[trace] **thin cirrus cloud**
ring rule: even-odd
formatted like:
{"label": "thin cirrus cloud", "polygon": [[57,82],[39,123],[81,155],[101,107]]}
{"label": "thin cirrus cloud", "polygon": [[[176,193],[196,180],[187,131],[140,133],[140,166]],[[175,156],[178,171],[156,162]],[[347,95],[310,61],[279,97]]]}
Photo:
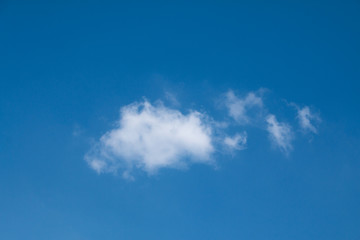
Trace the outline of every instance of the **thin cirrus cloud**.
{"label": "thin cirrus cloud", "polygon": [[317,134],[317,129],[314,124],[316,124],[320,122],[321,120],[319,116],[311,112],[309,107],[307,106],[306,106],[302,108],[297,108],[297,118],[298,118],[301,129],[306,132],[307,131]]}
{"label": "thin cirrus cloud", "polygon": [[229,116],[230,116],[236,120],[238,124],[245,125],[251,123],[252,118],[251,118],[249,113],[257,110],[257,112],[262,109],[263,105],[263,101],[262,98],[255,93],[254,92],[250,92],[243,98],[236,96],[232,90],[231,90],[226,93],[226,95],[225,104],[228,110]]}
{"label": "thin cirrus cloud", "polygon": [[186,166],[189,162],[205,163],[210,164],[212,161],[210,157],[214,150],[212,135],[212,125],[206,121],[206,116],[198,112],[193,111],[185,115],[179,111],[167,108],[161,105],[154,106],[147,101],[144,102],[132,104],[121,109],[121,116],[116,127],[105,134],[101,137],[99,142],[85,157],[90,166],[99,173],[106,172],[116,172],[121,169],[124,177],[131,177],[131,170],[135,168],[144,170],[149,173],[154,173],[161,168],[181,168]]}
{"label": "thin cirrus cloud", "polygon": [[293,134],[289,125],[285,123],[280,122],[279,123],[274,114],[269,114],[266,118],[267,126],[267,130],[269,134],[271,140],[274,145],[275,146],[276,146],[282,151],[287,154],[293,149],[291,142],[293,138]]}
{"label": "thin cirrus cloud", "polygon": [[247,138],[247,133],[245,132],[241,134],[238,133],[231,137],[228,136],[224,138],[224,143],[229,149],[233,150],[242,150],[246,148]]}
{"label": "thin cirrus cloud", "polygon": [[[284,121],[279,121],[276,116],[269,111],[261,95],[257,92],[250,92],[242,97],[237,96],[231,89],[225,94],[224,106],[228,110],[228,114],[234,121],[225,120],[221,122],[217,122],[205,114],[197,111],[190,111],[185,114],[173,108],[165,107],[161,102],[153,105],[146,100],[122,107],[120,117],[114,128],[104,134],[84,157],[90,167],[99,173],[116,173],[121,172],[124,178],[132,179],[134,171],[138,170],[153,174],[164,168],[184,168],[194,163],[215,164],[214,153],[226,153],[220,149],[235,151],[245,150],[247,146],[248,135],[246,131],[249,127],[260,129],[267,133],[271,144],[287,156],[293,149],[292,142],[296,136],[292,126]],[[319,122],[320,118],[310,111],[309,107],[300,108],[293,104],[297,109],[297,117],[301,130],[309,132],[318,133],[314,123]],[[232,133],[226,128],[231,126],[237,129]],[[180,106],[178,102],[174,105]]]}

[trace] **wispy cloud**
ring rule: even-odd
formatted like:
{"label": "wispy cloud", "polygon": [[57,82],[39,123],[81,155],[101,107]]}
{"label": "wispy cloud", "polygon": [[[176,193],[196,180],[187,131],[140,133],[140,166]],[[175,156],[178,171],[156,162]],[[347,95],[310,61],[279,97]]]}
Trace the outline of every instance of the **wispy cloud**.
{"label": "wispy cloud", "polygon": [[287,154],[291,149],[292,151],[292,146],[291,142],[293,138],[293,134],[291,130],[291,128],[288,124],[280,122],[278,122],[274,114],[269,114],[266,118],[267,126],[267,130],[269,134],[271,140],[274,145],[275,146],[276,146],[282,151]]}
{"label": "wispy cloud", "polygon": [[236,134],[232,137],[227,136],[224,140],[224,144],[230,149],[238,150],[242,150],[246,148],[247,138],[247,133],[245,132],[241,134],[238,133]]}
{"label": "wispy cloud", "polygon": [[309,131],[314,133],[317,134],[317,128],[313,125],[318,122],[321,121],[319,116],[311,112],[309,107],[307,106],[306,106],[302,108],[298,108],[297,106],[297,117],[299,121],[300,127],[305,131]]}
{"label": "wispy cloud", "polygon": [[210,155],[215,150],[212,141],[212,126],[208,124],[204,115],[195,111],[185,115],[179,111],[167,108],[161,105],[154,106],[147,101],[136,103],[122,108],[120,118],[116,127],[102,136],[99,143],[87,154],[85,158],[91,167],[98,172],[115,172],[122,170],[125,177],[130,177],[129,172],[135,168],[141,169],[149,173],[153,173],[162,168],[177,168],[186,166],[189,162],[206,163],[211,163]]}
{"label": "wispy cloud", "polygon": [[244,98],[240,98],[235,95],[233,91],[229,90],[226,95],[226,99],[225,103],[228,110],[230,116],[234,118],[238,123],[243,125],[251,123],[251,116],[250,118],[249,113],[252,109],[256,109],[258,110],[262,108],[263,107],[263,103],[262,98],[255,93],[253,92],[248,93]]}
{"label": "wispy cloud", "polygon": [[172,105],[176,106],[180,106],[180,103],[177,98],[175,94],[171,92],[167,91],[165,93],[165,97]]}

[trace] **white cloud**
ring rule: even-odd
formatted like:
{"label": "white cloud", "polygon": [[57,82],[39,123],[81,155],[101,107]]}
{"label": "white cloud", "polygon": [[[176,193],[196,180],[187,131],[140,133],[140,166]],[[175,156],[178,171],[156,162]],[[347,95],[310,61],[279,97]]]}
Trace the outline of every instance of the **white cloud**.
{"label": "white cloud", "polygon": [[242,150],[246,148],[247,139],[247,135],[245,131],[243,134],[237,134],[232,137],[225,137],[224,142],[227,147],[231,149],[240,150]]}
{"label": "white cloud", "polygon": [[271,114],[269,114],[266,119],[267,125],[267,130],[270,134],[270,138],[274,145],[276,146],[282,151],[287,154],[291,149],[292,151],[291,139],[292,141],[293,135],[291,129],[289,125],[285,123],[278,122],[275,116]]}
{"label": "white cloud", "polygon": [[231,91],[231,90],[227,92],[226,97],[226,101],[225,103],[228,109],[229,113],[229,115],[235,119],[238,123],[243,125],[245,124],[249,124],[250,122],[249,110],[250,110],[255,108],[260,109],[263,107],[263,103],[262,98],[258,96],[253,92],[248,93],[245,98],[239,98],[235,95],[233,91]]}
{"label": "white cloud", "polygon": [[[105,133],[85,156],[90,167],[99,173],[109,172],[116,173],[121,172],[123,177],[129,180],[133,179],[133,171],[139,169],[148,173],[152,174],[163,168],[183,168],[193,163],[213,164],[215,160],[211,157],[215,151],[226,153],[246,149],[248,135],[245,130],[250,126],[264,130],[264,123],[270,140],[274,146],[287,155],[293,149],[292,142],[294,135],[291,127],[287,123],[279,122],[273,114],[266,114],[267,108],[263,102],[260,92],[250,92],[242,98],[238,97],[231,91],[227,92],[225,102],[229,115],[236,121],[213,121],[204,114],[194,111],[184,114],[177,110],[166,107],[160,102],[153,105],[146,100],[126,106],[122,108],[120,117],[113,129]],[[292,102],[298,113],[297,118],[302,130],[317,133],[316,124],[320,119],[317,115],[310,111],[309,107],[300,108]],[[173,106],[181,105],[172,94],[166,92],[166,97]],[[243,133],[237,133],[240,126]],[[228,151],[221,151],[223,149]]]}
{"label": "white cloud", "polygon": [[312,113],[311,112],[309,107],[307,106],[306,106],[302,108],[303,109],[297,108],[298,113],[297,117],[299,121],[300,126],[304,131],[308,131],[312,132],[316,134],[317,133],[317,129],[316,128],[313,124],[312,122],[316,122],[320,121],[320,118],[316,115]]}
{"label": "white cloud", "polygon": [[212,127],[207,121],[205,116],[199,112],[193,111],[186,115],[176,110],[167,108],[161,105],[153,106],[147,101],[143,101],[145,102],[132,104],[121,109],[121,115],[116,127],[102,136],[97,145],[84,157],[90,166],[99,173],[106,172],[114,172],[123,171],[124,178],[131,178],[131,170],[135,168],[141,169],[149,173],[153,173],[162,168],[172,168],[185,167],[189,162],[208,163],[212,162],[210,157],[214,150],[212,139]]}

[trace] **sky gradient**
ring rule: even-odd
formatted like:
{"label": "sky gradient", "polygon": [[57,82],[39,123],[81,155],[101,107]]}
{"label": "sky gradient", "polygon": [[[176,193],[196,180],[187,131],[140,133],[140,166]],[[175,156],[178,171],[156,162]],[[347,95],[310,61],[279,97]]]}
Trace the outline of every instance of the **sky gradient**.
{"label": "sky gradient", "polygon": [[259,1],[170,3],[163,1],[144,2],[106,1],[16,1],[2,0],[0,7],[0,239],[73,240],[122,239],[246,239],[360,239],[360,205],[360,94],[360,4],[356,1],[301,1],[290,3],[275,1],[271,3]]}

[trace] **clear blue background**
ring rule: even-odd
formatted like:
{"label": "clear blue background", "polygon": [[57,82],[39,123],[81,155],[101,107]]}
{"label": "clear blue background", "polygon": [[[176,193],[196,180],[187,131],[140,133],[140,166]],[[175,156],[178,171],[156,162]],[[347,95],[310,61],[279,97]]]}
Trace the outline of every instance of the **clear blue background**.
{"label": "clear blue background", "polygon": [[[180,2],[90,1],[14,1],[0,0],[0,239],[79,239],[250,239],[360,239],[360,128],[360,83],[360,3],[356,1],[290,1],[207,2],[189,3]],[[253,128],[249,135],[248,149],[235,155],[217,155],[219,169],[204,165],[195,165],[186,170],[163,170],[155,177],[140,176],[132,183],[110,174],[98,175],[88,167],[83,157],[94,141],[110,128],[119,115],[119,108],[145,96],[150,100],[165,99],[165,91],[174,93],[181,104],[180,109],[185,112],[189,108],[205,110],[217,120],[225,119],[227,111],[216,107],[216,98],[229,89],[245,92],[267,87],[275,98],[315,107],[320,112],[322,120],[317,137],[297,137],[294,143],[294,150],[288,158],[271,148],[265,132]],[[292,111],[282,111],[275,102],[268,107],[282,119],[295,122]]]}

